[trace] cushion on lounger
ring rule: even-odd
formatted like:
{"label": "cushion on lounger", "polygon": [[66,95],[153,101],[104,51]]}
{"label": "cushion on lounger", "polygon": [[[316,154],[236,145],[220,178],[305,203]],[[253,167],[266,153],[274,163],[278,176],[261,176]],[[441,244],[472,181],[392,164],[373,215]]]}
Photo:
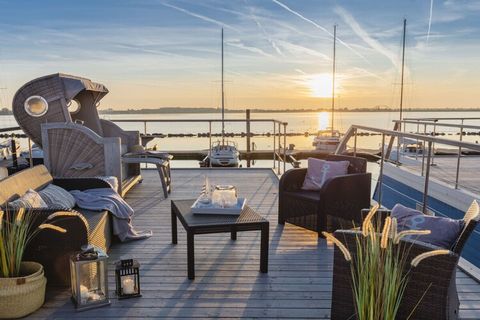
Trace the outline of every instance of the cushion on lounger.
{"label": "cushion on lounger", "polygon": [[71,209],[76,206],[75,200],[73,196],[66,190],[58,186],[50,184],[48,186],[38,192],[49,208],[67,209]]}
{"label": "cushion on lounger", "polygon": [[412,236],[414,239],[448,249],[454,245],[463,227],[463,221],[442,217],[425,215],[421,212],[404,206],[400,204],[396,204],[391,211],[391,218],[395,217],[397,219],[398,229],[399,232],[405,230],[429,230],[432,232],[428,235],[416,236]]}
{"label": "cushion on lounger", "polygon": [[308,158],[308,165],[307,172],[302,188],[304,190],[320,190],[325,182],[329,179],[333,177],[347,174],[350,163],[349,161],[330,161],[322,160],[314,158]]}
{"label": "cushion on lounger", "polygon": [[48,206],[38,193],[34,190],[32,189],[28,189],[26,193],[18,199],[13,201],[8,204],[8,206],[15,209],[24,208],[28,209],[31,208],[47,208]]}

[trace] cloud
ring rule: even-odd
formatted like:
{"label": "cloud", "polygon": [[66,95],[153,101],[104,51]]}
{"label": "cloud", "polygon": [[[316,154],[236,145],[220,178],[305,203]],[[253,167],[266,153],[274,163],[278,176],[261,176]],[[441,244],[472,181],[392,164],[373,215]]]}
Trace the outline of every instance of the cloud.
{"label": "cloud", "polygon": [[254,13],[254,9],[253,8],[249,8],[251,14],[251,18],[262,32],[267,40],[275,51],[280,55],[280,56],[285,57],[283,53],[272,38],[267,32]]}
{"label": "cloud", "polygon": [[161,4],[165,6],[176,10],[184,13],[193,17],[195,17],[206,22],[209,22],[220,26],[226,28],[239,32],[239,30],[225,23],[208,17],[203,15],[198,14],[180,7],[179,7],[165,2],[161,2]]}
{"label": "cloud", "polygon": [[376,40],[371,37],[366,30],[362,28],[352,15],[343,8],[339,6],[334,8],[334,12],[338,14],[347,25],[366,43],[372,48],[389,59],[394,66],[398,68],[398,62],[394,53],[389,50]]}
{"label": "cloud", "polygon": [[300,45],[294,44],[293,43],[281,40],[277,40],[278,44],[282,47],[286,49],[290,52],[296,54],[300,53],[305,54],[311,55],[312,56],[321,58],[327,61],[332,61],[332,59],[327,55],[317,51]]}
{"label": "cloud", "polygon": [[[295,15],[305,21],[311,24],[317,28],[325,32],[332,37],[334,36],[333,34],[324,27],[320,25],[312,20],[307,18],[298,12],[292,9],[278,0],[271,0],[275,3],[289,12]],[[365,57],[347,43],[337,37],[337,41],[354,53],[358,56],[365,60],[367,62],[369,62]]]}
{"label": "cloud", "polygon": [[432,19],[433,9],[433,0],[431,0],[430,3],[429,17],[428,26],[427,34],[426,39],[427,44],[428,44],[430,35]]}
{"label": "cloud", "polygon": [[230,46],[234,47],[247,51],[265,56],[265,57],[274,58],[274,56],[268,53],[267,53],[261,49],[253,46],[248,46],[243,43],[239,40],[238,39],[235,39],[231,40],[225,41],[225,44]]}

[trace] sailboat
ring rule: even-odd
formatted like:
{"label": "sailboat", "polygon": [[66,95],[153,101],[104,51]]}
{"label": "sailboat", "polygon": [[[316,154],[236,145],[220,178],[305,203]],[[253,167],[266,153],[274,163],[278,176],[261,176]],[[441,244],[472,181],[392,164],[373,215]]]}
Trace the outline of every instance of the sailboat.
{"label": "sailboat", "polygon": [[332,89],[331,112],[331,127],[324,130],[319,130],[316,137],[314,139],[312,144],[317,150],[322,151],[327,153],[331,153],[335,151],[339,143],[340,143],[341,135],[339,131],[334,129],[334,122],[335,100],[335,84],[336,62],[336,25],[334,25],[333,42],[333,56],[332,79]]}
{"label": "sailboat", "polygon": [[225,137],[225,105],[224,82],[224,31],[222,27],[221,38],[221,87],[222,125],[221,140],[215,142],[211,147],[208,155],[204,162],[206,166],[215,167],[239,167],[239,154],[237,146],[235,142],[226,140]]}

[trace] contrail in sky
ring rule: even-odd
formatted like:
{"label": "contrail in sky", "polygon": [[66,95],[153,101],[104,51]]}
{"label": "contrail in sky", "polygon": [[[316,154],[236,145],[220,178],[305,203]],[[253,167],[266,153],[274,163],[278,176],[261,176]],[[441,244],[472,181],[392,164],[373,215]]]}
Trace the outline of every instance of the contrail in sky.
{"label": "contrail in sky", "polygon": [[355,33],[366,43],[372,48],[386,57],[390,60],[395,67],[397,67],[398,63],[394,54],[388,49],[375,39],[370,36],[366,30],[362,28],[352,15],[343,8],[338,5],[334,10]]}
{"label": "contrail in sky", "polygon": [[431,0],[430,5],[429,20],[428,24],[428,28],[426,40],[427,44],[428,44],[431,28],[432,17],[433,9],[433,4],[434,0]]}
{"label": "contrail in sky", "polygon": [[185,9],[165,2],[161,2],[161,4],[165,6],[176,10],[184,13],[193,17],[195,17],[204,21],[212,23],[226,28],[234,30],[238,32],[239,30],[229,25],[217,20],[198,14]]}
{"label": "contrail in sky", "polygon": [[[307,18],[298,12],[292,9],[278,0],[271,0],[275,3],[289,12],[295,15],[305,21],[311,24],[330,35],[333,38],[333,34],[324,27],[313,21]],[[337,37],[337,41],[368,63],[370,62],[365,58],[365,57],[342,40]]]}

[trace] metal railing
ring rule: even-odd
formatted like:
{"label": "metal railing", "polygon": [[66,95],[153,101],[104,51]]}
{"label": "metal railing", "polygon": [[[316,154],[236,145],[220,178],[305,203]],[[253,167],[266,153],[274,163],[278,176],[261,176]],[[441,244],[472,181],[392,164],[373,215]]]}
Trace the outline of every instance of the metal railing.
{"label": "metal railing", "polygon": [[[273,163],[272,167],[280,176],[282,167],[281,162],[283,162],[283,172],[286,172],[287,154],[287,127],[288,123],[274,119],[252,119],[248,116],[244,119],[233,119],[225,120],[225,122],[240,123],[245,123],[246,125],[247,153],[247,166],[250,166],[250,159],[249,155],[254,151],[250,151],[250,138],[252,137],[252,133],[250,130],[250,123],[272,123],[273,134],[271,136],[273,140],[272,149],[272,159]],[[212,142],[212,123],[221,123],[222,119],[110,119],[110,121],[117,123],[139,123],[143,124],[143,135],[148,135],[148,129],[147,124],[152,123],[208,123],[209,130],[207,135],[209,139],[209,144],[208,149],[210,153]],[[4,128],[0,128],[0,133],[12,133],[22,129],[19,127],[8,127]],[[28,137],[28,145],[30,156],[31,154],[31,141]],[[282,146],[282,139],[283,141],[283,149]]]}
{"label": "metal railing", "polygon": [[[348,142],[353,136],[354,140],[353,154],[357,155],[357,140],[358,130],[381,134],[382,140],[380,162],[379,185],[379,192],[378,196],[380,206],[382,201],[383,166],[385,162],[392,162],[398,165],[400,163],[391,160],[386,156],[389,150],[385,150],[385,140],[387,136],[398,139],[401,138],[408,138],[414,140],[424,142],[421,144],[422,152],[422,170],[421,174],[424,178],[423,209],[426,214],[428,203],[428,194],[430,175],[430,168],[432,164],[434,147],[434,143],[444,145],[453,146],[459,149],[456,166],[455,187],[458,190],[460,168],[461,164],[460,157],[462,149],[469,149],[480,153],[480,144],[442,138],[432,135],[403,132],[402,131],[382,129],[372,127],[357,125],[352,125],[348,130],[334,153],[340,154],[346,151]],[[462,132],[459,137],[463,137]],[[472,126],[479,129],[480,127]]]}
{"label": "metal railing", "polygon": [[[272,168],[277,170],[277,174],[281,175],[281,162],[283,162],[283,172],[286,172],[287,154],[286,140],[287,136],[287,127],[289,123],[274,119],[250,119],[248,115],[245,119],[225,119],[225,122],[234,123],[245,123],[247,131],[245,135],[247,142],[247,157],[250,153],[249,146],[249,141],[252,136],[252,132],[250,130],[250,123],[271,123],[273,131],[272,137],[273,141],[272,156],[273,164]],[[209,119],[108,119],[111,121],[117,123],[139,123],[143,124],[143,134],[148,136],[148,130],[147,125],[150,123],[207,123],[209,130],[207,134],[209,141],[208,151],[210,152],[212,144],[212,123],[221,123],[222,119],[213,119],[207,118]],[[282,137],[283,139],[283,149],[282,146]]]}

